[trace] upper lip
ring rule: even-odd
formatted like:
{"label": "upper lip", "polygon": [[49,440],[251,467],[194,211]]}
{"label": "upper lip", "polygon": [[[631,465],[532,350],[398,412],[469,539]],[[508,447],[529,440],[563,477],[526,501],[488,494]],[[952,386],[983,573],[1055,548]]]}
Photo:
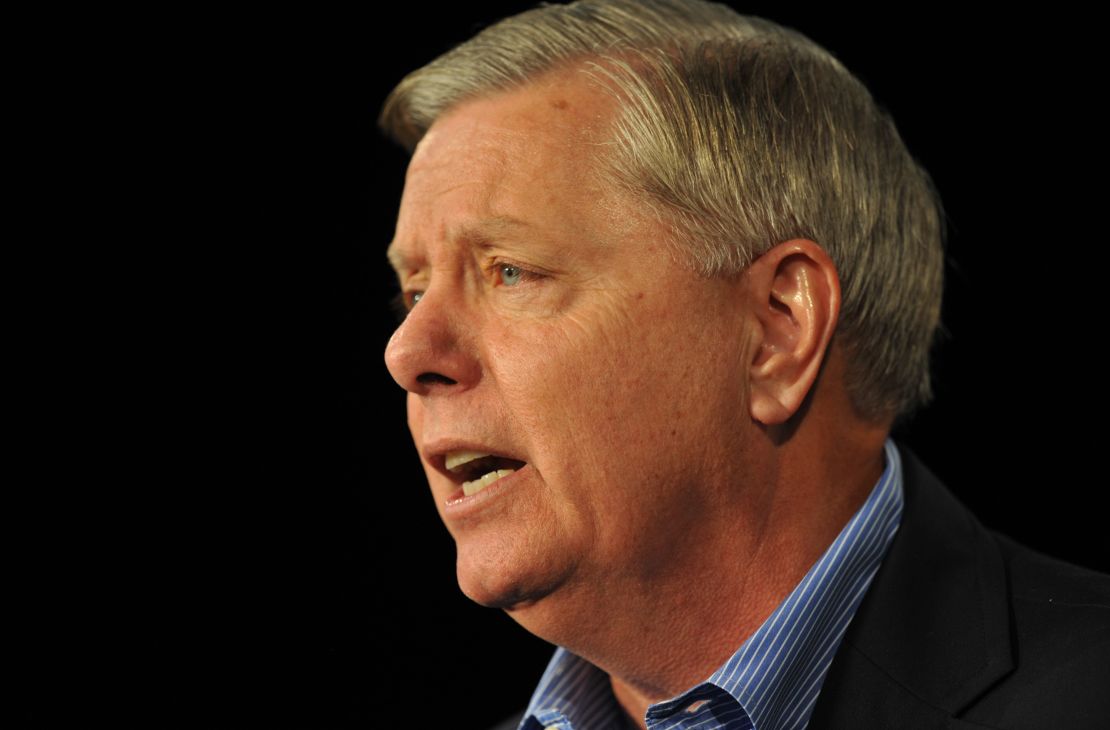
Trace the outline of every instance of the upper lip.
{"label": "upper lip", "polygon": [[476,441],[450,440],[452,441],[439,441],[425,446],[421,451],[424,461],[453,482],[460,484],[465,480],[465,472],[456,473],[446,469],[446,459],[449,454],[465,451],[476,452],[496,457],[523,462],[527,462],[526,458],[518,452],[484,444]]}

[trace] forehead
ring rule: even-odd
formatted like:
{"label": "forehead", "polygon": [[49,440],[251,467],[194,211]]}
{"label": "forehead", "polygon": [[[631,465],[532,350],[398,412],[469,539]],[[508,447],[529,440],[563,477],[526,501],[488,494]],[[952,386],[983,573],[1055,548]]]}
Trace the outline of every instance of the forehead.
{"label": "forehead", "polygon": [[[475,143],[486,143],[487,153],[501,148],[503,159],[510,151],[506,146],[521,152],[528,148],[538,155],[544,152],[559,152],[564,154],[602,143],[605,131],[616,107],[615,98],[580,67],[571,67],[546,74],[518,88],[495,92],[462,102],[442,114],[417,146],[409,169],[420,170],[446,148],[456,152]],[[519,160],[526,162],[531,156]]]}
{"label": "forehead", "polygon": [[598,160],[607,149],[606,136],[616,106],[613,97],[578,70],[568,70],[549,75],[522,88],[462,102],[437,120],[416,148],[408,170],[395,239],[390,248],[390,258],[396,267],[415,253],[418,230],[423,240],[433,228],[435,238],[447,239],[460,230],[481,229],[499,233],[526,227],[550,227],[567,224],[572,210],[576,218],[612,203],[615,193],[599,176]]}

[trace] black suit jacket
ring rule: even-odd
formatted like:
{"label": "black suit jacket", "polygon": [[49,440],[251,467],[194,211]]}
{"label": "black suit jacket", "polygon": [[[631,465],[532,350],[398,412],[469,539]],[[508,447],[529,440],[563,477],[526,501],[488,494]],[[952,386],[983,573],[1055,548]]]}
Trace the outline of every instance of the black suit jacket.
{"label": "black suit jacket", "polygon": [[[902,446],[905,500],[902,524],[869,590],[852,621],[823,684],[809,727],[858,729],[991,728],[1053,730],[1110,729],[1110,578],[1039,555],[983,528],[911,451]],[[493,729],[515,729],[520,714]]]}

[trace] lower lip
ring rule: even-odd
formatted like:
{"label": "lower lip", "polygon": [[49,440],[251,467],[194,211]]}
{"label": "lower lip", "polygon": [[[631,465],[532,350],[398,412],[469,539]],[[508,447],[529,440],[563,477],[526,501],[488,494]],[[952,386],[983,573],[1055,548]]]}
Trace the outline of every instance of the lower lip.
{"label": "lower lip", "polygon": [[502,493],[512,488],[531,468],[531,464],[525,464],[522,468],[518,469],[511,474],[496,481],[477,493],[468,496],[464,495],[462,488],[457,489],[444,503],[444,517],[450,519],[461,519],[467,517],[484,508],[487,503],[498,498]]}

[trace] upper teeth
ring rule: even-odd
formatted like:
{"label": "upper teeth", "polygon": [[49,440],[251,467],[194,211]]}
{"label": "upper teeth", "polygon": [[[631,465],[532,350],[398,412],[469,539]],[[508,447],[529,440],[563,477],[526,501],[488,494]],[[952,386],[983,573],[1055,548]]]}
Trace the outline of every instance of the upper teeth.
{"label": "upper teeth", "polygon": [[481,452],[469,451],[459,451],[447,454],[446,459],[446,468],[451,471],[455,471],[462,465],[483,457],[490,456],[490,454]]}

